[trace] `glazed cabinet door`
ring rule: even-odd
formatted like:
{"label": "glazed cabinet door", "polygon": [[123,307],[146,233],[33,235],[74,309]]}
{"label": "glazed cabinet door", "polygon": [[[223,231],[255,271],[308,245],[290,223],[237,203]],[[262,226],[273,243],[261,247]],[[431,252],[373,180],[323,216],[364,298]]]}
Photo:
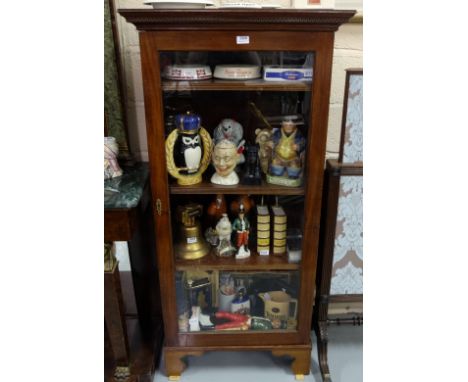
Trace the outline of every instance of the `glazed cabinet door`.
{"label": "glazed cabinet door", "polygon": [[144,32],[140,35],[152,186],[156,222],[157,248],[167,344],[171,346],[230,346],[255,344],[272,345],[308,343],[314,288],[322,181],[327,124],[333,32],[200,31],[196,33],[176,31]]}

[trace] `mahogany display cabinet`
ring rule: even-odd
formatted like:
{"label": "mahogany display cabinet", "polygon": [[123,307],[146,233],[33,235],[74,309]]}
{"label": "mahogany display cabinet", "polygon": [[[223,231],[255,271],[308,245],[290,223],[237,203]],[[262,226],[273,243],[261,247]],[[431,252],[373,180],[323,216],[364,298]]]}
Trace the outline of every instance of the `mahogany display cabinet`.
{"label": "mahogany display cabinet", "polygon": [[[155,220],[156,247],[164,321],[165,340],[164,345],[165,372],[171,380],[179,378],[185,366],[184,356],[199,356],[208,351],[269,351],[275,356],[292,357],[291,371],[299,378],[310,373],[311,353],[310,331],[314,296],[323,177],[328,120],[334,37],[334,32],[354,15],[354,11],[334,10],[182,9],[120,9],[119,13],[139,30],[153,208]],[[166,140],[175,129],[179,116],[188,112],[199,116],[204,129],[213,139],[223,120],[230,119],[241,125],[246,148],[259,141],[263,132],[267,134],[281,130],[281,121],[292,120],[303,139],[303,150],[298,157],[299,181],[294,183],[270,181],[264,173],[259,184],[244,182],[243,174],[246,164],[240,164],[236,170],[241,182],[236,185],[220,185],[209,182],[214,171],[210,164],[200,183],[182,186],[168,172]],[[181,235],[180,208],[189,205],[201,206],[200,229],[194,240],[202,241],[209,224],[210,210],[223,204],[230,221],[234,220],[241,204],[251,225],[247,244],[251,256],[242,259],[216,256],[214,246],[207,255],[197,259],[188,259],[179,253],[185,242]],[[273,232],[269,243],[271,251],[260,250],[259,220],[256,215],[262,204],[270,214],[276,214],[274,207],[280,206],[286,217],[287,230],[277,241],[288,240],[283,253],[273,253],[277,242]],[[178,65],[200,68],[205,74],[211,70],[211,75],[193,80],[183,78],[184,71],[173,74]],[[244,79],[228,71],[252,67],[260,70],[258,75],[247,73]],[[269,66],[280,70],[269,79],[265,74]],[[295,240],[296,250],[294,259],[289,247],[291,238]],[[283,178],[290,176],[288,164],[284,164]],[[237,318],[239,314],[246,317],[240,326]],[[271,217],[271,230],[277,227]],[[266,163],[266,173],[271,164]]]}

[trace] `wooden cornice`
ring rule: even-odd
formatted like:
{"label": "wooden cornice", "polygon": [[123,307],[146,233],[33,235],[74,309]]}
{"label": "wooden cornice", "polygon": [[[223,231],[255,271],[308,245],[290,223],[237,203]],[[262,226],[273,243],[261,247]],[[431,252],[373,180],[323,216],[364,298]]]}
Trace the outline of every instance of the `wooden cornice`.
{"label": "wooden cornice", "polygon": [[336,31],[340,25],[347,22],[357,12],[353,10],[314,10],[292,9],[229,9],[167,9],[163,10],[157,9],[119,9],[119,13],[129,22],[135,25],[138,30],[143,31],[166,30],[269,30]]}

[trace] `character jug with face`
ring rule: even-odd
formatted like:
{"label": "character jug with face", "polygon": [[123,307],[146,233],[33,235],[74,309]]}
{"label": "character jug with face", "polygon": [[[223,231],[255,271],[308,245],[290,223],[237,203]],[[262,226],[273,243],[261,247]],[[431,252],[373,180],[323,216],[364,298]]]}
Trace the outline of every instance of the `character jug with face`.
{"label": "character jug with face", "polygon": [[267,176],[267,182],[274,184],[295,187],[302,185],[303,159],[305,151],[305,140],[301,133],[294,122],[289,120],[284,120],[280,129],[275,130],[272,135],[272,159]]}
{"label": "character jug with face", "polygon": [[166,160],[168,172],[176,179],[179,185],[193,185],[201,182],[203,173],[209,164],[212,144],[211,138],[209,134],[201,125],[201,120],[198,115],[187,112],[187,114],[177,115],[175,121],[177,128],[170,133],[166,140]]}
{"label": "character jug with face", "polygon": [[238,162],[239,154],[236,145],[228,139],[223,139],[214,146],[212,157],[212,161],[216,171],[211,178],[211,183],[222,185],[235,185],[239,183],[239,178],[234,170]]}

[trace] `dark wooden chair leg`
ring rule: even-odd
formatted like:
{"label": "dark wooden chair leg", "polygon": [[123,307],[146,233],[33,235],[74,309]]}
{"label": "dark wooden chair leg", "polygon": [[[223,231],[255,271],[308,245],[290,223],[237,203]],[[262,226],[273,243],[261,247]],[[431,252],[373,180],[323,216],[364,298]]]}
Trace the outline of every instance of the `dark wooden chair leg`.
{"label": "dark wooden chair leg", "polygon": [[318,324],[317,338],[318,348],[318,355],[320,368],[323,382],[332,382],[329,369],[328,362],[328,330],[327,323],[321,320]]}
{"label": "dark wooden chair leg", "polygon": [[105,295],[104,302],[104,314],[105,322],[108,332],[110,342],[116,363],[115,376],[119,379],[123,379],[130,374],[129,364],[130,366],[129,346],[127,334],[126,322],[124,316],[124,308],[122,296],[119,272],[117,262],[111,270],[104,272],[104,291]]}

